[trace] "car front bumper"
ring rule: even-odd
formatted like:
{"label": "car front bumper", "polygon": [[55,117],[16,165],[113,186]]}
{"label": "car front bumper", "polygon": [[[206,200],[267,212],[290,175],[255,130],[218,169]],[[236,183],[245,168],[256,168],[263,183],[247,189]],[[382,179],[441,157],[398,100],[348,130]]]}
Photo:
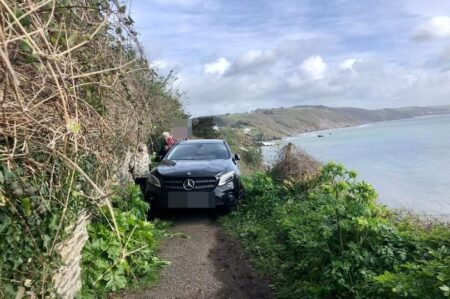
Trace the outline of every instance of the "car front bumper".
{"label": "car front bumper", "polygon": [[238,193],[236,190],[234,180],[222,186],[216,186],[213,190],[207,191],[189,191],[179,190],[175,191],[157,187],[147,181],[146,196],[146,200],[149,201],[151,206],[155,206],[163,208],[215,208],[219,206],[231,206],[235,204],[237,199]]}

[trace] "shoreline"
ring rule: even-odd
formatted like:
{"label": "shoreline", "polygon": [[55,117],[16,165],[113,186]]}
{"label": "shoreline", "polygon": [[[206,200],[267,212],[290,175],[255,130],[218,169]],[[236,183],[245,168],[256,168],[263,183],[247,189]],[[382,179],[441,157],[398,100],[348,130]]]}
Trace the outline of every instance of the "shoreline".
{"label": "shoreline", "polygon": [[298,134],[294,136],[286,136],[279,139],[265,140],[261,142],[262,146],[265,147],[274,146],[284,141],[289,141],[289,140],[307,135],[311,135],[323,133],[327,133],[331,131],[345,129],[361,128],[368,127],[378,124],[387,123],[398,121],[403,121],[417,119],[423,119],[439,117],[450,116],[450,112],[449,114],[445,114],[425,115],[416,116],[408,118],[397,119],[371,122],[353,126],[345,126],[319,130],[306,131]]}
{"label": "shoreline", "polygon": [[[344,130],[351,128],[353,129],[371,127],[374,125],[376,131],[379,125],[382,131],[391,127],[409,128],[414,126],[428,128],[428,123],[433,124],[434,128],[441,123],[448,124],[450,114],[442,114],[444,115],[422,116],[406,119],[379,122],[375,122],[358,126],[324,130],[299,134],[300,135],[284,138],[272,146],[268,146],[264,147],[262,152],[265,163],[269,165],[274,162],[274,157],[273,153],[278,151],[289,142],[295,143],[297,142],[305,142],[313,144],[317,143],[329,148],[333,152],[333,140],[340,138],[339,135],[355,134],[363,136],[372,129],[354,130],[349,132]],[[449,196],[443,196],[440,192],[435,199],[437,207],[442,207],[442,211],[431,208],[422,207],[420,204],[416,204],[422,196],[422,192],[426,192],[427,188],[423,188],[415,195],[411,194],[410,199],[406,201],[400,197],[394,195],[397,193],[385,194],[376,200],[390,210],[394,210],[403,214],[408,214],[415,215],[422,219],[433,220],[437,220],[440,222],[450,222],[450,216],[446,199]],[[328,141],[321,141],[321,139],[314,136],[321,133],[325,134],[332,131],[333,136],[324,136],[330,138],[331,148],[327,145]],[[378,184],[376,190],[394,190],[394,192],[399,192],[403,189],[398,186],[399,190],[393,189],[382,189]],[[352,165],[349,161],[344,159],[339,161],[348,167]],[[369,183],[376,185],[377,180],[369,180]],[[430,178],[430,175],[424,175],[424,179]],[[360,160],[364,161],[364,156],[360,156]],[[353,166],[359,172],[364,171]],[[325,162],[330,160],[319,159]],[[399,168],[398,173],[403,173]],[[305,149],[305,152],[312,153]],[[367,155],[366,159],[371,159]],[[449,127],[446,124],[445,128]]]}

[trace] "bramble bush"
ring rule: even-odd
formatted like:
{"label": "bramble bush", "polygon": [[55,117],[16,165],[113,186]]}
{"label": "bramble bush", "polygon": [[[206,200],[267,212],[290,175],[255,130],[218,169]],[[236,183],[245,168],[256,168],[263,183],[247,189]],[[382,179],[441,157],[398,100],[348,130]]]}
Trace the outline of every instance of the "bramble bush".
{"label": "bramble bush", "polygon": [[[146,220],[149,205],[142,200],[140,190],[136,185],[131,185],[123,191],[117,188],[117,192],[112,198],[113,209],[122,241],[111,228],[110,222],[112,221],[110,212],[106,207],[101,209],[101,213],[94,218],[88,228],[89,239],[83,249],[82,264],[82,277],[83,281],[82,298],[98,298],[106,295],[111,292],[117,291],[131,286],[137,283],[150,282],[156,279],[158,270],[167,263],[157,257],[155,248],[157,239],[164,233],[152,223]],[[126,245],[121,247],[121,242]]]}
{"label": "bramble bush", "polygon": [[279,298],[442,298],[450,296],[450,228],[438,223],[430,227],[422,226],[420,220],[412,218],[402,218],[376,203],[377,194],[371,185],[356,179],[356,173],[332,162],[322,167],[318,181],[308,190],[304,189],[305,184],[290,180],[275,184],[271,177],[264,173],[256,173],[245,178],[246,196],[239,210],[221,219],[222,224],[242,241],[260,270],[273,278]]}

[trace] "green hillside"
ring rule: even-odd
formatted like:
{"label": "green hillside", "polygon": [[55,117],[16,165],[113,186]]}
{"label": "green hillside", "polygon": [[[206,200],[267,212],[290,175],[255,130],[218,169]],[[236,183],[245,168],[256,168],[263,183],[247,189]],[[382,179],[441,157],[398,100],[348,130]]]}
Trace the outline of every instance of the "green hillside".
{"label": "green hillside", "polygon": [[243,113],[214,116],[214,122],[219,128],[228,127],[234,128],[245,131],[256,140],[270,140],[277,139],[287,136],[291,136],[306,132],[359,125],[372,122],[411,118],[420,116],[446,114],[450,114],[450,105],[445,106],[421,107],[406,107],[402,108],[370,110],[358,108],[335,108],[323,106],[298,106],[289,108],[259,109],[249,113]]}

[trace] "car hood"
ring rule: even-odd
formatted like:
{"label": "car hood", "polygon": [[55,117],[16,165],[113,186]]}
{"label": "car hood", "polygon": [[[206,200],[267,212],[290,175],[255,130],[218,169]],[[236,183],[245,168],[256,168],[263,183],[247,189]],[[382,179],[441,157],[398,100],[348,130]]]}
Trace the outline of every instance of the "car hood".
{"label": "car hood", "polygon": [[157,169],[158,173],[163,176],[167,176],[184,177],[188,176],[197,177],[208,177],[220,175],[224,173],[232,170],[229,160],[164,160],[158,164]]}

